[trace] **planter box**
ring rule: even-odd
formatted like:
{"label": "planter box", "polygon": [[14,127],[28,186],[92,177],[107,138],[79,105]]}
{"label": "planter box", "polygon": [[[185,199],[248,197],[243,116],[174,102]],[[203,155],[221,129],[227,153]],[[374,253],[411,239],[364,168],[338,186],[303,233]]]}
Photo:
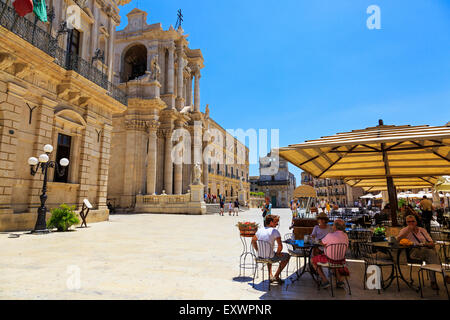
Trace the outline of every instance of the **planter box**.
{"label": "planter box", "polygon": [[372,242],[380,242],[387,241],[387,239],[383,236],[372,236],[371,239]]}

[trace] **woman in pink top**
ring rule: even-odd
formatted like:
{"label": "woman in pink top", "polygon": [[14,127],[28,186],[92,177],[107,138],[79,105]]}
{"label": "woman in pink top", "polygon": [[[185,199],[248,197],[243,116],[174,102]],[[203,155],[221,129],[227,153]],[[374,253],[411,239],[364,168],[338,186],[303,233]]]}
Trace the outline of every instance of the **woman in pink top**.
{"label": "woman in pink top", "polygon": [[[321,283],[321,288],[329,288],[330,284],[321,267],[316,263],[327,263],[329,258],[337,261],[345,259],[345,257],[338,257],[334,251],[327,252],[327,246],[328,247],[333,244],[345,244],[348,248],[348,237],[345,233],[345,222],[340,219],[335,220],[332,228],[333,232],[329,233],[321,240],[321,244],[325,247],[325,251],[329,255],[321,254],[313,257],[312,259],[313,265],[322,280]],[[342,275],[338,272],[336,272],[337,281],[337,287],[343,287],[344,283],[342,280]]]}

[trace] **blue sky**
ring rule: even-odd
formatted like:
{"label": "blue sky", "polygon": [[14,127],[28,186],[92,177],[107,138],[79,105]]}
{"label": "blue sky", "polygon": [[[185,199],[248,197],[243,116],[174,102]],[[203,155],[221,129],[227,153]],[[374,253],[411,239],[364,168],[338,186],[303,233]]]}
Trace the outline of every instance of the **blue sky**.
{"label": "blue sky", "polygon": [[[127,24],[126,14],[137,6],[148,13],[148,23],[161,22],[164,30],[175,24],[177,11],[181,8],[184,16],[183,28],[189,36],[190,48],[201,48],[205,61],[201,82],[201,110],[209,103],[211,116],[226,129],[280,129],[280,147],[336,133],[377,125],[379,119],[383,119],[385,124],[442,125],[450,121],[450,0],[370,0],[311,0],[256,1],[244,0],[213,1],[209,0],[189,1],[164,0],[160,1],[134,0],[121,8],[122,28]],[[366,11],[370,5],[377,5],[381,12],[381,29],[369,30],[365,23],[370,16]],[[301,171],[290,165],[299,185]],[[258,175],[258,165],[250,167],[250,175]]]}

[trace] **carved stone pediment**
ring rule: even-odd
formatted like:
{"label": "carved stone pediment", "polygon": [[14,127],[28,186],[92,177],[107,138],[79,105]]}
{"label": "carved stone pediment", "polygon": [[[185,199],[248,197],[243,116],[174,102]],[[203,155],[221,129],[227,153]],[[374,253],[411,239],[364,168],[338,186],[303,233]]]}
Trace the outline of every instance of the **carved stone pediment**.
{"label": "carved stone pediment", "polygon": [[60,109],[59,111],[55,112],[55,121],[63,127],[65,128],[76,129],[85,129],[87,124],[86,120],[77,112],[73,110],[68,108],[63,108],[65,109]]}

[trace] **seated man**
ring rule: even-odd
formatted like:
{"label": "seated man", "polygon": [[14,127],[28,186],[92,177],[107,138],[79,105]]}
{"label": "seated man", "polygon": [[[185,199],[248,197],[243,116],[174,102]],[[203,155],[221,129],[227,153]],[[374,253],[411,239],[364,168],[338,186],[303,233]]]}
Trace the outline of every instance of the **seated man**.
{"label": "seated man", "polygon": [[[397,239],[399,242],[402,239],[407,239],[416,244],[421,244],[425,246],[418,248],[412,248],[410,252],[410,256],[412,259],[425,261],[428,264],[436,264],[440,265],[440,260],[434,248],[434,244],[432,238],[425,229],[417,226],[417,221],[415,215],[408,215],[406,218],[407,227],[403,228],[398,234]],[[431,281],[431,287],[435,290],[439,290],[436,281],[435,272],[429,272],[429,277]]]}
{"label": "seated man", "polygon": [[[265,228],[259,228],[257,232],[252,239],[252,244],[258,254],[259,257],[264,258],[268,258],[275,263],[279,262],[279,267],[274,276],[272,276],[272,264],[268,264],[269,276],[270,282],[277,282],[281,284],[285,281],[280,278],[280,274],[287,264],[290,258],[290,254],[281,252],[283,247],[280,234],[276,227],[279,221],[279,216],[269,214],[265,218]],[[257,240],[268,241],[274,249],[274,242],[277,241],[277,251],[266,252],[258,251]]]}
{"label": "seated man", "polygon": [[[348,246],[349,242],[347,234],[344,232],[346,226],[344,220],[338,219],[334,221],[332,229],[333,232],[327,234],[321,241],[321,243],[325,248],[333,244],[344,244]],[[324,263],[328,262],[328,257],[324,254],[320,254],[312,258],[313,265],[316,270],[322,279],[321,284],[321,288],[329,288],[330,284],[321,267],[316,264],[319,262]],[[341,274],[338,272],[336,272],[336,276],[338,281],[337,284],[338,287],[343,287],[344,285]],[[341,257],[334,257],[330,256],[329,259],[338,260],[343,258]]]}

